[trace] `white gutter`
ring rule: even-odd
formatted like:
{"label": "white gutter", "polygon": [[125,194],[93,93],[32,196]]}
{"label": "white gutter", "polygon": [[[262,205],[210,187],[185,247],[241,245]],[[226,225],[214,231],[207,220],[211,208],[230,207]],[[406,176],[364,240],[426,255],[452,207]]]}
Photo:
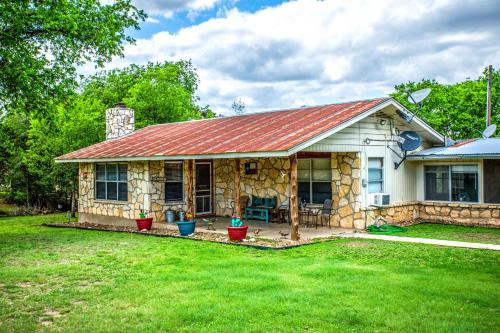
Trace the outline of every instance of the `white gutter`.
{"label": "white gutter", "polygon": [[273,151],[269,152],[251,152],[235,153],[212,154],[190,155],[183,155],[165,156],[161,155],[151,156],[134,156],[114,157],[92,158],[82,158],[59,160],[55,160],[56,163],[73,163],[78,162],[82,163],[93,162],[113,162],[136,161],[152,161],[175,160],[207,159],[241,158],[277,157],[288,157],[290,154],[286,151]]}
{"label": "white gutter", "polygon": [[409,160],[431,160],[452,159],[472,159],[491,158],[500,159],[500,154],[475,154],[471,155],[465,154],[461,154],[459,155],[438,155],[416,156],[410,156],[412,155],[407,156],[408,161]]}

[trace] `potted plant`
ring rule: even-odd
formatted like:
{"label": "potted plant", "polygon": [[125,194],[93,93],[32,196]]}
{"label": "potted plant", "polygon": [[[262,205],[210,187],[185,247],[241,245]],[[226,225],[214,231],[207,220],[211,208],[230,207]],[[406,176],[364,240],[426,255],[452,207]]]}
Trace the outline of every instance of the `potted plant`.
{"label": "potted plant", "polygon": [[152,224],[153,218],[147,217],[149,214],[148,212],[141,209],[140,213],[139,214],[140,219],[135,219],[137,226],[140,231],[145,230],[150,230],[152,226]]}
{"label": "potted plant", "polygon": [[239,217],[233,216],[231,220],[231,226],[227,227],[230,240],[235,241],[241,241],[246,238],[248,227],[243,225],[243,222]]}
{"label": "potted plant", "polygon": [[192,214],[188,212],[185,214],[187,221],[178,221],[177,224],[179,231],[180,235],[183,236],[187,236],[193,234],[195,230],[196,224],[196,220],[194,219]]}

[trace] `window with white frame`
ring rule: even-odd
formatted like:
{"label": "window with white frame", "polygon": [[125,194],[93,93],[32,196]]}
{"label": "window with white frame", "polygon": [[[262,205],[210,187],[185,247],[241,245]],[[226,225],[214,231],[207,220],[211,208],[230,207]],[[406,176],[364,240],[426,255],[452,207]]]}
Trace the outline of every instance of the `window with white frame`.
{"label": "window with white frame", "polygon": [[183,164],[180,160],[180,162],[165,162],[165,202],[179,202],[183,201],[184,197],[183,192]]}
{"label": "window with white frame", "polygon": [[127,164],[117,163],[97,163],[96,168],[95,195],[96,199],[110,200],[123,201],[127,201],[128,199]]}
{"label": "window with white frame", "polygon": [[377,158],[368,158],[368,193],[379,193],[383,192],[384,186],[383,158],[375,157]]}
{"label": "window with white frame", "polygon": [[429,165],[424,167],[425,177],[425,200],[447,201],[470,202],[478,202],[479,198],[479,186],[478,165]]}
{"label": "window with white frame", "polygon": [[323,204],[326,199],[332,199],[331,166],[331,158],[311,158],[309,159],[298,159],[298,194],[299,200],[304,201],[307,203]]}

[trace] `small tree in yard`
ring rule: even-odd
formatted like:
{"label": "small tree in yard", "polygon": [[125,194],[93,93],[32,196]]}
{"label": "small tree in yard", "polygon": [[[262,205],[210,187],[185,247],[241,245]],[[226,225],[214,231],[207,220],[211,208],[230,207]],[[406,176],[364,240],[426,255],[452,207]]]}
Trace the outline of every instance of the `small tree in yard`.
{"label": "small tree in yard", "polygon": [[245,111],[246,106],[244,102],[243,102],[241,98],[238,99],[234,101],[233,102],[231,107],[234,112],[238,115],[244,114],[246,110]]}

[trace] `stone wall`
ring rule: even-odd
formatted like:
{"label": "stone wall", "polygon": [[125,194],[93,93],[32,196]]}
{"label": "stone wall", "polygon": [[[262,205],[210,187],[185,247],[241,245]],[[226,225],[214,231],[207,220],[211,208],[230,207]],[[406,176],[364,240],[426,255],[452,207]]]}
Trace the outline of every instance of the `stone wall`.
{"label": "stone wall", "polygon": [[[288,158],[263,158],[259,159],[240,159],[240,195],[247,195],[250,199],[252,195],[262,197],[272,197],[276,196],[278,201],[278,206],[282,204],[288,204],[290,189],[289,180],[290,162]],[[213,162],[215,184],[215,211],[216,215],[225,216],[229,216],[233,213],[231,204],[234,198],[235,159],[220,159]],[[244,166],[246,162],[257,162],[257,173],[249,175],[245,174]]]}
{"label": "stone wall", "polygon": [[117,106],[106,110],[106,140],[117,138],[128,134],[134,131],[135,122],[134,109],[127,108],[123,105],[117,105]]}
{"label": "stone wall", "polygon": [[[92,214],[104,216],[113,216],[122,219],[134,219],[139,217],[140,210],[144,209],[150,212],[155,222],[165,222],[165,210],[169,208],[176,211],[185,210],[187,209],[185,201],[173,203],[165,204],[165,183],[161,180],[153,180],[157,177],[164,177],[164,161],[136,161],[127,163],[128,167],[127,173],[128,179],[128,201],[116,201],[100,200],[95,198],[95,175],[94,168],[95,164],[91,163],[80,163],[79,188],[79,202],[78,209],[82,216],[88,216],[85,214]],[[184,162],[184,181],[186,184],[187,172],[187,162]],[[149,195],[150,203],[145,202],[145,194]],[[187,188],[184,188],[186,197]]]}
{"label": "stone wall", "polygon": [[363,220],[355,227],[358,229],[364,229],[368,226],[375,224],[378,218],[381,217],[389,223],[392,224],[405,225],[414,223],[418,220],[419,214],[419,207],[420,207],[418,202],[412,202],[408,203],[405,203],[388,206],[383,208],[371,207],[372,206],[361,209]]}
{"label": "stone wall", "polygon": [[[165,203],[165,182],[156,180],[154,179],[157,178],[163,180],[165,175],[165,161],[150,161],[151,187],[151,211],[155,222],[165,222],[165,212],[167,209],[176,211],[177,212],[187,210],[187,187],[184,185],[184,200],[179,202],[173,202]],[[183,173],[184,183],[187,184],[188,170],[188,165],[187,161],[183,161]]]}
{"label": "stone wall", "polygon": [[95,164],[91,163],[80,163],[79,170],[80,170],[79,179],[79,201],[78,209],[80,213],[101,215],[106,216],[113,216],[128,219],[138,218],[140,210],[143,209],[144,199],[144,195],[148,187],[148,163],[141,161],[128,163],[128,201],[111,201],[95,199],[95,174],[94,170]]}
{"label": "stone wall", "polygon": [[372,207],[362,208],[362,212],[364,216],[365,225],[360,225],[356,228],[363,229],[375,223],[378,217],[381,217],[391,224],[405,225],[409,225],[422,222],[432,222],[458,225],[475,226],[500,227],[500,205],[485,204],[433,202],[411,202],[409,203],[398,204],[380,208]]}
{"label": "stone wall", "polygon": [[[479,226],[500,227],[500,205],[433,202],[412,202],[380,208],[371,207],[361,208],[361,161],[358,153],[332,153],[331,161],[332,169],[332,193],[333,207],[338,209],[338,215],[332,220],[332,226],[338,226],[349,228],[364,229],[375,222],[381,216],[390,223],[401,224],[410,224],[422,221]],[[165,221],[165,210],[169,208],[178,211],[187,209],[186,201],[165,204],[164,165],[164,161],[138,161],[128,163],[128,198],[127,202],[99,200],[95,199],[95,176],[93,163],[80,163],[79,186],[79,210],[82,221],[89,219],[95,220],[95,216],[116,217],[121,224],[138,217],[141,209],[150,210],[156,223]],[[265,159],[240,160],[241,180],[241,195],[278,198],[278,205],[288,202],[290,194],[289,176],[290,163],[288,158],[263,158]],[[215,196],[215,214],[221,216],[228,216],[232,214],[231,203],[234,199],[234,181],[235,159],[221,159],[213,161]],[[245,175],[244,164],[251,161],[257,163],[257,174]],[[188,175],[187,162],[184,162],[184,182],[186,185]],[[145,193],[149,193],[150,203],[146,208]],[[187,198],[187,189],[185,185],[183,198]]]}
{"label": "stone wall", "polygon": [[332,153],[331,157],[332,177],[332,192],[333,208],[338,209],[338,215],[335,219],[335,221],[331,221],[333,226],[337,225],[346,228],[351,228],[361,226],[364,222],[361,212],[361,166],[361,161],[359,153]]}
{"label": "stone wall", "polygon": [[500,227],[500,204],[477,204],[455,203],[429,202],[423,202],[419,204],[419,219],[423,221],[436,222],[449,224],[477,226]]}

